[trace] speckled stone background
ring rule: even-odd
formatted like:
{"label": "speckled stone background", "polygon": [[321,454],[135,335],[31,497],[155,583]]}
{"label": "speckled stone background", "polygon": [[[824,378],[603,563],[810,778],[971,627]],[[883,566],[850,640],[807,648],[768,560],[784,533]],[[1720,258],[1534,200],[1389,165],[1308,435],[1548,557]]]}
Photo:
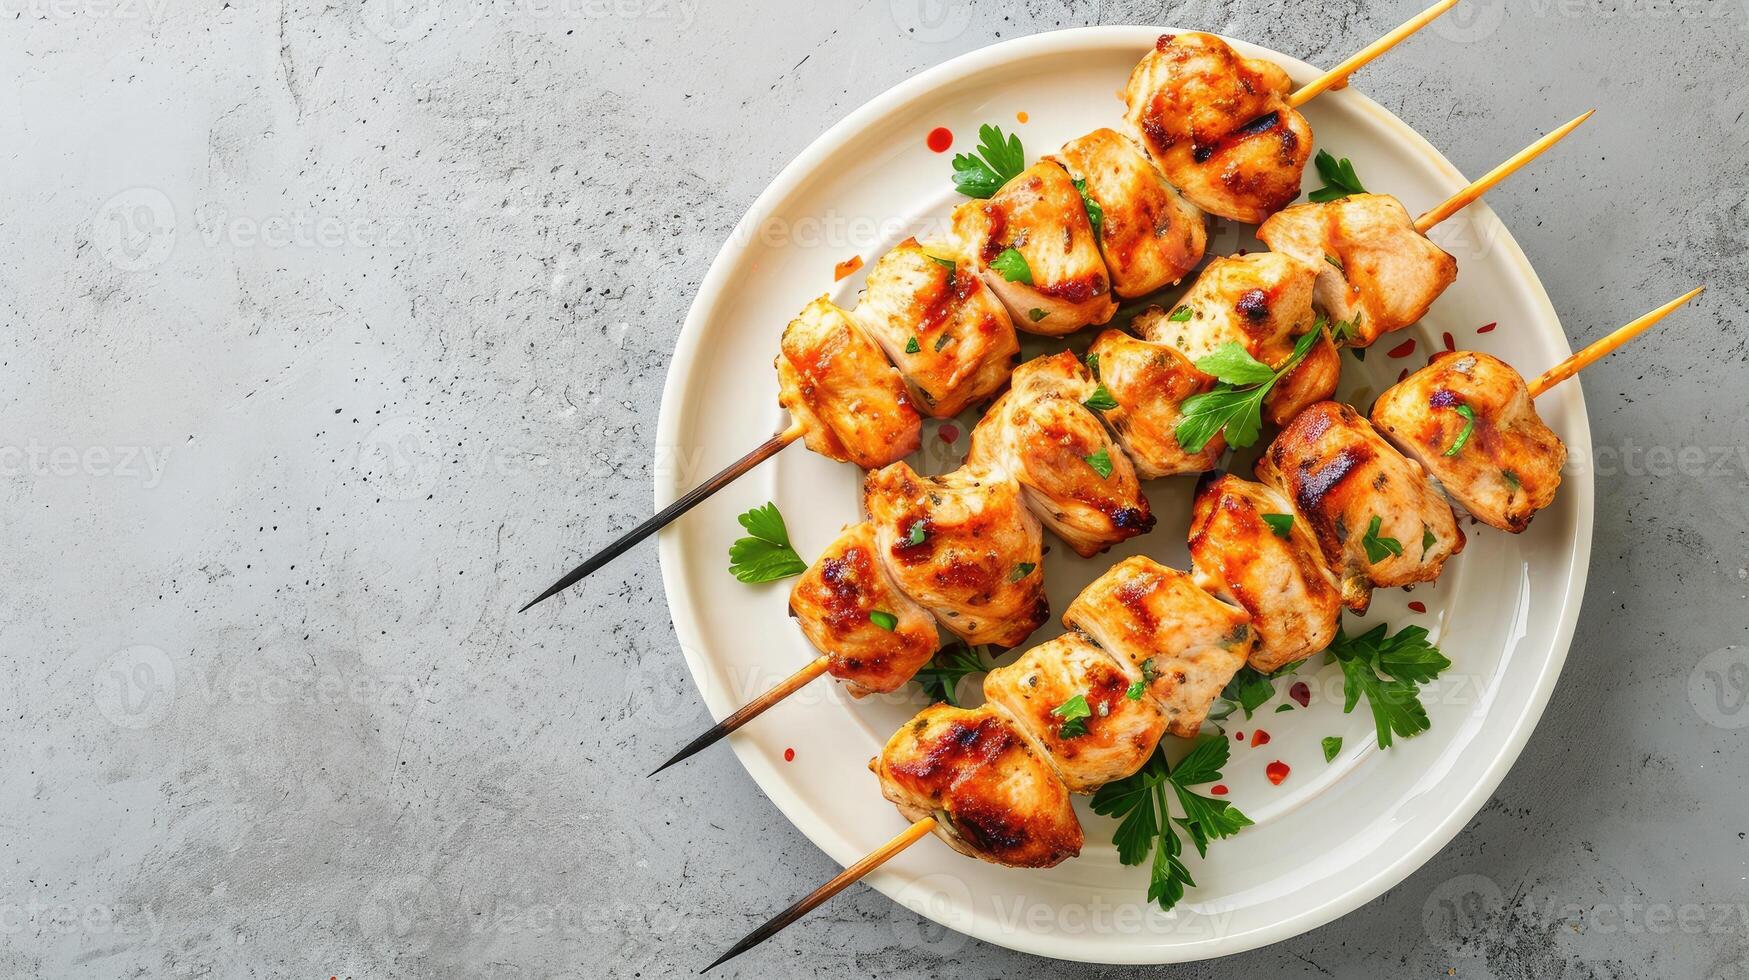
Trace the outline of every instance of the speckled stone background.
{"label": "speckled stone background", "polygon": [[[1410,15],[1419,1],[717,3],[663,0],[0,0],[0,564],[0,977],[653,977],[685,974],[836,868],[784,821],[726,752],[649,781],[643,772],[707,718],[679,661],[651,546],[532,615],[512,611],[556,570],[648,512],[658,391],[691,293],[732,224],[774,174],[827,124],[913,72],[1004,37],[1088,23],[1170,23],[1239,35],[1326,65]],[[1227,960],[1165,970],[1069,967],[947,934],[859,887],[724,972],[724,976],[1749,977],[1749,706],[1749,416],[1746,395],[1749,4],[1739,0],[1472,0],[1357,82],[1474,174],[1588,102],[1605,110],[1555,156],[1491,196],[1577,338],[1589,338],[1701,280],[1712,292],[1658,334],[1585,374],[1599,465],[1598,529],[1583,622],[1550,711],[1498,794],[1444,852],[1383,898],[1317,932]]]}

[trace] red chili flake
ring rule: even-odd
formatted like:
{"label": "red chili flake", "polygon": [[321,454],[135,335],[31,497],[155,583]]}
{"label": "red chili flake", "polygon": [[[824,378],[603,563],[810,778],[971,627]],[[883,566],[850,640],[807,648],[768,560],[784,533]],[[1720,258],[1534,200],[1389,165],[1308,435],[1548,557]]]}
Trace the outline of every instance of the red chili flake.
{"label": "red chili flake", "polygon": [[1211,795],[1220,796],[1224,796],[1228,794],[1229,790],[1225,784],[1217,784],[1210,788]]}
{"label": "red chili flake", "polygon": [[1271,740],[1271,736],[1264,730],[1259,729],[1254,731],[1249,744],[1253,747],[1268,744]]}
{"label": "red chili flake", "polygon": [[1290,772],[1290,767],[1279,759],[1270,763],[1266,768],[1266,775],[1272,784],[1278,785],[1282,783]]}
{"label": "red chili flake", "polygon": [[942,441],[950,444],[956,441],[959,435],[959,431],[955,425],[951,424],[944,424],[938,428],[938,436]]}
{"label": "red chili flake", "polygon": [[1408,376],[1409,372],[1407,368],[1401,370],[1397,379],[1398,383],[1404,381]]}
{"label": "red chili flake", "polygon": [[863,265],[863,259],[858,255],[846,260],[835,264],[834,271],[834,281],[840,281],[859,270]]}
{"label": "red chili flake", "polygon": [[942,153],[948,150],[953,142],[953,133],[947,127],[937,127],[929,132],[925,143],[932,152]]}
{"label": "red chili flake", "polygon": [[1425,604],[1419,601],[1412,601],[1408,603],[1408,607],[1413,611],[1417,613],[1426,613],[1427,610]]}
{"label": "red chili flake", "polygon": [[1242,257],[1248,254],[1248,250],[1244,248],[1240,248],[1237,252],[1238,256]]}
{"label": "red chili flake", "polygon": [[1446,351],[1456,351],[1455,342],[1453,336],[1449,331],[1443,333],[1443,344]]}
{"label": "red chili flake", "polygon": [[796,755],[795,750],[793,748],[786,748],[784,755],[784,760],[787,762],[792,762]]}
{"label": "red chili flake", "polygon": [[1497,322],[1491,322],[1477,329],[1477,334],[1483,334],[1491,332],[1497,328]]}
{"label": "red chili flake", "polygon": [[1293,684],[1289,690],[1289,697],[1302,707],[1309,706],[1310,690],[1307,682],[1301,681]]}
{"label": "red chili flake", "polygon": [[1416,348],[1416,342],[1414,338],[1410,338],[1387,352],[1387,356],[1400,359],[1408,356],[1413,353]]}

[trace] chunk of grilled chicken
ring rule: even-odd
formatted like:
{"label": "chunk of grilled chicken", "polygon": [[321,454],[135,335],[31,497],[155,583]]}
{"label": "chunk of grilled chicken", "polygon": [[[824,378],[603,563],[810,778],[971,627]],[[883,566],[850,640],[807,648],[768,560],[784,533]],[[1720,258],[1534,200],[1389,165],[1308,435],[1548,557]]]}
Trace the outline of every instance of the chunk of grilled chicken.
{"label": "chunk of grilled chicken", "polygon": [[898,588],[936,616],[942,626],[972,645],[1017,646],[1050,617],[1041,573],[1042,535],[1039,523],[1026,508],[1017,482],[1003,474],[976,474],[965,468],[937,477],[922,477],[902,461],[867,474],[863,500],[889,573]]}
{"label": "chunk of grilled chicken", "polygon": [[[872,523],[863,521],[844,530],[793,585],[789,601],[790,612],[810,642],[829,658],[828,672],[847,683],[852,694],[859,697],[871,692],[890,692],[904,685],[935,653],[940,641],[933,617],[900,590],[885,569]],[[896,624],[890,631],[872,620],[871,612],[891,614]]]}
{"label": "chunk of grilled chicken", "polygon": [[1345,346],[1366,347],[1386,333],[1407,327],[1421,319],[1440,294],[1456,279],[1457,260],[1416,230],[1414,220],[1398,199],[1388,195],[1358,194],[1335,201],[1297,205],[1274,214],[1258,229],[1257,236],[1276,252],[1293,255],[1319,269],[1315,300],[1331,319]]}
{"label": "chunk of grilled chicken", "polygon": [[[1425,466],[1462,508],[1486,524],[1515,534],[1524,531],[1537,511],[1554,501],[1566,455],[1564,444],[1538,416],[1525,380],[1508,364],[1488,354],[1462,351],[1439,353],[1430,364],[1381,394],[1372,409],[1372,422],[1392,443]],[[1459,410],[1467,407],[1470,418]]]}
{"label": "chunk of grilled chicken", "polygon": [[[1019,330],[1054,336],[1071,333],[1086,325],[1105,323],[1116,310],[1107,273],[1080,194],[1060,164],[1044,159],[1014,177],[989,199],[968,201],[954,210],[952,228],[968,253],[977,257],[986,282],[1001,299]],[[1026,274],[1011,280],[992,266],[1011,247],[1025,260]]]}
{"label": "chunk of grilled chicken", "polygon": [[1302,172],[1313,147],[1312,133],[1304,118],[1285,101],[1293,86],[1286,72],[1268,61],[1241,57],[1219,38],[1202,32],[1160,36],[1153,49],[1134,67],[1125,91],[1126,118],[1169,181],[1194,205],[1207,212],[1254,225],[1293,201],[1300,193]]}
{"label": "chunk of grilled chicken", "polygon": [[[1296,258],[1273,251],[1219,258],[1210,263],[1170,312],[1153,308],[1136,317],[1134,328],[1147,340],[1172,346],[1193,362],[1230,343],[1239,343],[1253,358],[1275,367],[1291,355],[1297,338],[1317,327],[1318,319],[1311,303],[1318,270]],[[1281,424],[1306,406],[1333,397],[1341,371],[1338,352],[1328,338],[1320,338],[1304,360],[1275,384],[1265,401],[1265,411],[1272,424]]]}
{"label": "chunk of grilled chicken", "polygon": [[1146,156],[1126,136],[1104,127],[1062,146],[1058,159],[1073,179],[1085,182],[1086,193],[1099,205],[1102,212],[1098,241],[1115,293],[1124,297],[1142,296],[1177,282],[1197,266],[1206,248],[1205,220],[1201,212],[1184,200]]}
{"label": "chunk of grilled chicken", "polygon": [[1083,557],[1092,556],[1116,543],[1150,530],[1155,522],[1132,465],[1093,410],[1083,404],[1098,387],[1080,360],[1066,351],[1025,362],[1013,371],[1009,387],[972,431],[967,469],[1010,474],[1021,485],[1027,505],[1038,518]]}
{"label": "chunk of grilled chicken", "polygon": [[973,857],[1012,867],[1047,868],[1079,854],[1084,837],[1064,785],[1050,764],[1001,711],[992,704],[969,710],[938,703],[919,713],[895,733],[869,767],[880,780],[883,795],[910,821],[935,816],[934,833],[955,850]]}
{"label": "chunk of grilled chicken", "polygon": [[1138,474],[1145,479],[1205,471],[1213,468],[1226,446],[1219,433],[1198,453],[1187,453],[1178,441],[1175,430],[1182,416],[1180,406],[1185,399],[1213,388],[1215,379],[1197,370],[1191,362],[1171,347],[1134,338],[1121,331],[1112,328],[1101,332],[1089,349],[1089,364],[1097,364],[1097,380],[1103,384],[1119,406],[1102,413]]}
{"label": "chunk of grilled chicken", "polygon": [[[1104,783],[1131,775],[1145,763],[1165,731],[1165,712],[1149,698],[1125,696],[1133,680],[1097,647],[1078,634],[1070,633],[1032,648],[1019,661],[988,673],[983,687],[986,700],[1008,711],[1037,745],[1041,745],[1071,793],[1091,793]],[[1067,722],[1057,710],[1078,696],[1083,698],[1092,715]]]}
{"label": "chunk of grilled chicken", "polygon": [[1188,575],[1138,555],[1118,563],[1091,584],[1071,603],[1063,618],[1064,624],[1089,636],[1134,679],[1144,680],[1148,693],[1165,713],[1168,733],[1186,738],[1196,735],[1213,701],[1251,655],[1255,640],[1248,614],[1198,588]]}
{"label": "chunk of grilled chicken", "polygon": [[1343,605],[1334,576],[1325,565],[1317,541],[1305,522],[1295,518],[1291,503],[1270,487],[1224,474],[1201,481],[1195,499],[1189,535],[1193,580],[1203,589],[1244,609],[1250,615],[1258,641],[1248,660],[1254,669],[1267,674],[1327,649],[1337,630]]}
{"label": "chunk of grilled chicken", "polygon": [[811,302],[785,329],[776,363],[780,384],[780,403],[805,426],[804,440],[809,449],[836,460],[853,462],[866,470],[883,466],[914,452],[920,445],[921,420],[898,373],[888,364],[879,347],[862,332],[850,315],[823,296]]}
{"label": "chunk of grilled chicken", "polygon": [[1344,604],[1357,613],[1366,611],[1372,588],[1406,586],[1438,578],[1445,560],[1463,550],[1465,538],[1449,505],[1421,465],[1398,452],[1351,406],[1325,401],[1307,409],[1282,430],[1256,463],[1256,477],[1293,503],[1297,523],[1305,522],[1316,539],[1326,564],[1337,576]]}
{"label": "chunk of grilled chicken", "polygon": [[885,254],[869,271],[866,288],[852,316],[878,344],[909,387],[915,403],[936,418],[948,418],[1002,387],[1019,351],[1016,335],[1006,310],[977,273],[977,267],[950,245],[934,244],[926,248],[911,237]]}

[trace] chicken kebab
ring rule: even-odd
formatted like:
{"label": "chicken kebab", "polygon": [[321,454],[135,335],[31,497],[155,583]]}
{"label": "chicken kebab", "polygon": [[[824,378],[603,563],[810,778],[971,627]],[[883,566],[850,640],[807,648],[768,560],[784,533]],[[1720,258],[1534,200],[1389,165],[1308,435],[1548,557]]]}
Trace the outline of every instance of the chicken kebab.
{"label": "chicken kebab", "polygon": [[1296,197],[1312,136],[1297,108],[1452,7],[1456,0],[1441,1],[1309,85],[1290,94],[1287,73],[1267,61],[1242,57],[1213,34],[1164,36],[1138,66],[1124,92],[1135,139],[1104,127],[1063,145],[1059,153],[1027,168],[1018,140],[987,127],[982,154],[955,157],[955,184],[974,198],[954,211],[952,241],[925,245],[909,239],[875,262],[857,308],[845,311],[823,296],[811,302],[784,332],[776,362],[781,404],[792,415],[791,425],[579,566],[523,608],[534,605],[580,580],[797,439],[824,456],[873,470],[917,450],[923,417],[947,418],[997,391],[1006,380],[1019,350],[1015,330],[1056,336],[1109,321],[1120,298],[1142,297],[1179,281],[1200,262],[1206,245],[1205,212],[1256,222]]}
{"label": "chicken kebab", "polygon": [[1078,855],[1085,838],[1069,799],[1141,771],[1164,736],[1196,737],[1217,697],[1243,666],[1269,673],[1328,647],[1342,607],[1364,612],[1373,588],[1429,582],[1466,543],[1455,514],[1433,481],[1480,521],[1517,534],[1553,498],[1566,450],[1535,412],[1533,397],[1622,345],[1700,292],[1698,288],[1619,329],[1531,382],[1490,354],[1448,351],[1379,397],[1369,420],[1349,406],[1327,401],[1311,406],[1290,422],[1256,463],[1257,484],[1227,475],[1206,478],[1198,492],[1190,537],[1193,571],[1188,575],[1141,556],[1120,561],[1081,592],[1062,617],[1069,632],[986,674],[981,707],[933,704],[898,729],[869,767],[911,828],[738,943],[717,964],[762,941],[927,833],[963,854],[1010,867],[1047,868]]}

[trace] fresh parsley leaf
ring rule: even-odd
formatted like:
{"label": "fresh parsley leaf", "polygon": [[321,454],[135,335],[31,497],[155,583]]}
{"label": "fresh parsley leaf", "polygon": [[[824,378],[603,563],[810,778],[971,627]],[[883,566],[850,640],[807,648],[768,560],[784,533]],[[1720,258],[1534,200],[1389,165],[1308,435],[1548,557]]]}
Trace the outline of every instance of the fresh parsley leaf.
{"label": "fresh parsley leaf", "polygon": [[1195,363],[1196,368],[1203,373],[1214,377],[1219,381],[1236,386],[1260,384],[1272,379],[1275,372],[1270,366],[1257,360],[1238,342],[1229,341],[1213,352],[1198,359]]}
{"label": "fresh parsley leaf", "polygon": [[808,566],[791,546],[784,521],[776,505],[770,502],[739,515],[738,521],[750,535],[736,540],[729,549],[730,571],[739,581],[746,583],[762,583],[788,578],[806,571]]}
{"label": "fresh parsley leaf", "polygon": [[1508,469],[1502,469],[1502,476],[1510,488],[1515,491],[1521,487],[1521,481],[1517,474],[1513,471]]}
{"label": "fresh parsley leaf", "polygon": [[1294,522],[1293,514],[1266,513],[1261,515],[1263,520],[1277,537],[1289,540]]}
{"label": "fresh parsley leaf", "polygon": [[1193,312],[1191,308],[1182,304],[1176,308],[1167,318],[1169,322],[1187,322],[1193,317]]}
{"label": "fresh parsley leaf", "polygon": [[1103,447],[1094,453],[1084,457],[1082,459],[1104,479],[1109,478],[1113,470],[1113,464],[1107,449]]}
{"label": "fresh parsley leaf", "polygon": [[[1194,793],[1189,787],[1220,779],[1229,751],[1225,737],[1212,735],[1202,737],[1175,770],[1169,767],[1160,749],[1132,776],[1109,783],[1096,793],[1091,804],[1097,814],[1121,818],[1113,840],[1125,865],[1140,865],[1153,852],[1148,899],[1168,910],[1181,900],[1186,886],[1196,884],[1182,860],[1183,844],[1174,825],[1188,833],[1199,854],[1205,856],[1209,840],[1228,838],[1253,822],[1228,802]],[[1172,817],[1168,799],[1176,799],[1184,816]]]}
{"label": "fresh parsley leaf", "polygon": [[1083,402],[1084,406],[1094,411],[1099,412],[1109,411],[1118,407],[1118,403],[1104,384],[1100,382],[1090,397]]}
{"label": "fresh parsley leaf", "polygon": [[1338,270],[1345,272],[1345,268],[1341,260],[1334,256],[1326,254],[1323,259]]}
{"label": "fresh parsley leaf", "polygon": [[1397,539],[1390,537],[1380,537],[1378,533],[1381,527],[1382,520],[1380,516],[1374,514],[1362,539],[1363,546],[1370,562],[1375,563],[1381,562],[1390,557],[1403,555],[1403,547]]}
{"label": "fresh parsley leaf", "polygon": [[1460,403],[1455,406],[1456,413],[1465,419],[1465,423],[1452,444],[1443,454],[1446,457],[1455,457],[1468,442],[1473,432],[1475,416],[1473,410],[1466,404]]}
{"label": "fresh parsley leaf", "polygon": [[881,610],[871,610],[868,615],[868,620],[881,629],[891,632],[896,630],[898,623],[897,615]]}
{"label": "fresh parsley leaf", "polygon": [[916,546],[921,544],[926,540],[927,532],[924,520],[918,519],[913,522],[910,527],[904,543],[908,546]]}
{"label": "fresh parsley leaf", "polygon": [[1247,665],[1240,668],[1222,691],[1221,697],[1242,709],[1246,718],[1250,718],[1255,710],[1268,701],[1274,694],[1273,684],[1268,676]]}
{"label": "fresh parsley leaf", "polygon": [[936,701],[943,701],[956,706],[960,706],[955,693],[962,678],[986,670],[979,649],[967,647],[963,642],[956,641],[939,650],[927,665],[918,671],[915,678],[924,691]]}
{"label": "fresh parsley leaf", "polygon": [[926,254],[928,258],[947,269],[949,271],[950,281],[952,275],[957,269],[957,260],[953,258],[931,255]]}
{"label": "fresh parsley leaf", "polygon": [[1077,737],[1087,733],[1087,720],[1093,713],[1083,694],[1076,694],[1049,712],[1062,720],[1058,732],[1058,737],[1064,739]]}
{"label": "fresh parsley leaf", "polygon": [[1314,161],[1320,177],[1324,180],[1325,186],[1309,193],[1308,200],[1319,203],[1342,199],[1352,194],[1366,193],[1349,159],[1345,158],[1338,159],[1325,150],[1320,150]]}
{"label": "fresh parsley leaf", "polygon": [[974,154],[957,154],[952,162],[954,185],[959,192],[973,198],[989,198],[1011,179],[1025,169],[1024,152],[1018,136],[1004,136],[1000,128],[985,123],[979,130],[980,143]]}
{"label": "fresh parsley leaf", "polygon": [[905,353],[910,354],[915,354],[920,352],[921,348],[917,336],[911,336],[908,341],[904,349]]}
{"label": "fresh parsley leaf", "polygon": [[1340,753],[1343,743],[1343,738],[1339,736],[1324,737],[1321,741],[1321,745],[1324,757],[1327,763],[1332,761]]}
{"label": "fresh parsley leaf", "polygon": [[[1241,388],[1223,380],[1213,390],[1188,397],[1180,406],[1181,417],[1174,434],[1187,452],[1198,453],[1218,434],[1224,432],[1227,443],[1234,448],[1245,448],[1255,443],[1261,434],[1263,404],[1274,384],[1294,369],[1308,353],[1321,335],[1321,331],[1314,329],[1302,335],[1296,343],[1293,352],[1261,382]],[[1215,365],[1256,377],[1235,358],[1227,358]],[[1203,361],[1211,361],[1223,354],[1224,348],[1196,362],[1200,371]]]}
{"label": "fresh parsley leaf", "polygon": [[1099,202],[1090,195],[1087,189],[1087,182],[1083,179],[1075,179],[1073,183],[1080,196],[1089,219],[1093,235],[1096,240],[1100,238],[1103,220],[1103,210]]}
{"label": "fresh parsley leaf", "polygon": [[1424,524],[1424,534],[1422,540],[1422,553],[1425,554],[1431,550],[1437,543],[1437,538],[1432,532],[1430,527]]}
{"label": "fresh parsley leaf", "polygon": [[1032,273],[1025,257],[1014,247],[1010,246],[997,255],[990,263],[990,268],[1002,275],[1005,280],[1011,282],[1020,282],[1027,285],[1033,285]]}
{"label": "fresh parsley leaf", "polygon": [[1030,321],[1036,323],[1042,320],[1048,316],[1048,312],[1040,308],[1033,308],[1028,311],[1028,316]]}
{"label": "fresh parsley leaf", "polygon": [[1131,682],[1125,693],[1126,698],[1132,701],[1140,701],[1147,687],[1142,680],[1138,679]]}
{"label": "fresh parsley leaf", "polygon": [[1085,364],[1095,381],[1100,381],[1099,354],[1090,352],[1083,359]]}
{"label": "fresh parsley leaf", "polygon": [[1296,706],[1291,702],[1284,702],[1275,708],[1274,713],[1282,713],[1294,710]]}
{"label": "fresh parsley leaf", "polygon": [[1367,700],[1374,719],[1378,748],[1389,748],[1395,737],[1411,737],[1429,728],[1429,717],[1418,699],[1420,685],[1434,679],[1452,664],[1427,639],[1427,631],[1420,627],[1407,627],[1390,636],[1386,624],[1381,624],[1359,636],[1349,638],[1341,628],[1328,651],[1342,668],[1345,685],[1344,713],[1351,712],[1362,697]]}
{"label": "fresh parsley leaf", "polygon": [[1021,581],[1033,572],[1037,564],[1030,562],[1019,562],[1009,574],[1008,581],[1012,583]]}

